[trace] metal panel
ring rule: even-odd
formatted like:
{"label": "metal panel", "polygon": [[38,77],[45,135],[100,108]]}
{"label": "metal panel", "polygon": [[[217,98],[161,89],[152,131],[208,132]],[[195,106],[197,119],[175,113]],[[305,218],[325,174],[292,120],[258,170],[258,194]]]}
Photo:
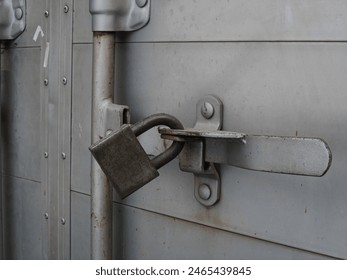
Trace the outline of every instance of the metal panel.
{"label": "metal panel", "polygon": [[4,196],[3,200],[4,206],[4,239],[5,259],[43,259],[42,232],[44,218],[42,214],[42,210],[41,187],[39,183],[9,176],[3,176]]}
{"label": "metal panel", "polygon": [[93,42],[92,23],[92,19],[91,15],[89,11],[89,0],[77,0],[79,1],[74,1],[74,19],[73,24],[74,22],[73,31],[73,42],[76,43],[87,43],[85,42],[91,43]]}
{"label": "metal panel", "polygon": [[[72,109],[72,122],[71,165],[71,171],[72,175],[71,180],[71,189],[83,193],[90,194],[90,181],[91,159],[91,155],[88,148],[91,144],[91,99],[92,73],[91,69],[92,65],[92,45],[81,45],[73,45],[73,80]],[[79,1],[75,1],[77,4]]]}
{"label": "metal panel", "polygon": [[[41,81],[41,49],[37,46],[41,44],[40,40],[34,41],[31,33],[28,40],[28,32],[34,28],[32,23],[37,23],[40,18],[36,17],[27,21],[27,31],[12,44],[13,48],[4,51],[2,68],[2,136],[1,140],[2,150],[3,172],[10,175],[5,177],[3,204],[4,220],[4,234],[5,258],[26,259],[45,259],[43,227],[44,216],[43,207],[44,187],[40,184],[41,178],[41,164],[42,148],[41,135],[42,131],[41,123],[42,117],[41,112],[42,98],[40,89]],[[40,5],[39,1],[29,1],[27,13],[36,11]]]}
{"label": "metal panel", "polygon": [[[42,256],[36,258],[69,258],[70,250],[70,230],[69,226],[70,208],[70,147],[71,101],[72,25],[72,1],[29,1],[27,13],[28,17],[27,31],[5,51],[2,71],[2,103],[5,109],[3,113],[2,147],[5,152],[3,159],[5,163],[3,168],[5,173],[22,179],[27,179],[33,182],[42,182],[39,196],[30,196],[32,204],[40,208],[40,218],[46,217],[44,224],[39,228],[44,230],[35,236],[41,240],[41,245]],[[31,246],[38,246],[34,241],[31,245],[24,243],[18,258],[31,258]],[[23,195],[21,191],[15,191],[11,200],[20,201]],[[17,239],[22,235],[11,236],[11,243],[20,243]],[[4,212],[12,210],[12,204],[5,204]],[[17,249],[10,249],[9,254],[15,253]],[[9,238],[5,229],[5,239]],[[68,5],[70,9],[63,8]],[[47,10],[47,16],[43,15]],[[7,221],[8,225],[13,221]]]}
{"label": "metal panel", "polygon": [[345,75],[347,71],[347,54],[345,44],[339,43],[211,43],[181,44],[119,44],[117,52],[117,99],[131,107],[135,121],[147,115],[161,111],[178,116],[188,128],[195,120],[195,104],[201,96],[213,93],[222,99],[224,106],[224,129],[255,134],[320,137],[326,140],[332,149],[333,161],[331,168],[324,178],[315,178],[270,174],[242,170],[223,166],[221,170],[222,186],[222,199],[216,207],[206,209],[195,202],[192,193],[191,177],[178,171],[177,165],[171,164],[161,170],[161,176],[128,199],[126,203],[138,207],[227,230],[341,258],[347,258],[347,242],[345,235],[347,228],[346,217],[347,209],[345,201],[347,191],[344,186],[347,179],[344,170],[347,159],[343,143],[347,142],[346,114]]}
{"label": "metal panel", "polygon": [[[219,205],[207,210],[196,202],[193,195],[192,175],[179,172],[177,161],[161,169],[159,178],[126,200],[127,204],[164,214],[145,219],[135,222],[136,213],[121,214],[126,234],[116,240],[124,243],[124,254],[116,257],[143,258],[139,255],[158,246],[158,250],[147,258],[183,257],[174,248],[182,243],[194,252],[186,258],[199,254],[185,243],[188,235],[176,235],[165,231],[165,237],[159,235],[161,230],[169,227],[163,215],[167,215],[225,230],[347,259],[346,221],[345,184],[344,167],[347,163],[344,145],[346,141],[345,108],[345,77],[347,61],[345,44],[333,42],[325,44],[321,41],[346,41],[346,3],[339,0],[328,1],[318,0],[297,1],[215,0],[175,0],[152,0],[152,12],[150,24],[144,30],[120,36],[119,40],[133,42],[168,42],[164,44],[120,44],[117,51],[116,88],[117,99],[130,106],[134,122],[155,112],[165,112],[178,116],[187,127],[193,126],[195,119],[195,104],[201,96],[211,94],[219,96],[225,105],[224,129],[254,134],[323,137],[332,148],[333,158],[332,166],[327,175],[320,179],[260,173],[222,166],[222,198]],[[72,189],[89,194],[90,182],[89,171],[90,155],[82,150],[90,145],[91,45],[74,45],[74,70],[72,160]],[[89,228],[88,196],[83,208],[76,202],[74,218],[77,224],[72,231],[73,258],[89,258],[89,241],[87,236],[80,238]],[[91,22],[87,1],[74,1],[74,43],[92,43]],[[222,233],[221,244],[228,244],[229,233],[210,228],[197,226],[196,231],[188,231],[194,224],[184,222],[181,228],[195,236],[206,235],[200,244],[209,244],[217,232]],[[251,251],[254,246],[249,240],[259,241],[245,236],[245,243],[237,239],[236,244],[249,244],[234,250],[237,258],[252,258]],[[268,255],[259,254],[259,258],[306,258],[299,255],[274,251]],[[164,144],[150,137],[144,140],[151,151],[161,150]],[[239,41],[320,41],[316,43],[243,43]],[[171,242],[170,251],[163,245],[159,247],[155,240]],[[202,43],[173,44],[169,41],[206,41]],[[238,41],[238,43],[211,43],[207,41]],[[265,251],[273,245],[265,242],[261,250]],[[140,224],[143,230],[137,232],[132,226]],[[157,228],[158,235],[152,233],[151,228]],[[204,249],[200,248],[202,255],[207,256]],[[79,209],[86,209],[82,217]],[[224,250],[222,245],[215,252]]]}
{"label": "metal panel", "polygon": [[[152,0],[151,9],[151,18],[149,24],[144,29],[130,34],[126,33],[120,36],[121,41],[143,42],[162,41],[267,41],[278,41],[282,40],[289,41],[323,41],[327,40],[335,41],[347,39],[346,23],[347,19],[347,2],[340,0],[308,0],[304,1],[294,0],[279,1],[275,0],[198,0],[178,0],[174,1],[168,0]],[[75,1],[75,42],[91,42],[92,38],[90,30],[91,18],[88,9],[88,0],[81,1]]]}
{"label": "metal panel", "polygon": [[153,213],[130,207],[114,204],[114,219],[119,226],[114,228],[115,258],[130,259],[326,259],[328,257],[307,252],[267,242],[263,242],[257,239],[235,234],[188,222],[182,220]]}
{"label": "metal panel", "polygon": [[[57,6],[57,14],[59,15],[61,24],[60,28],[61,36],[58,40],[60,52],[58,60],[59,62],[59,73],[56,78],[60,85],[58,96],[59,100],[58,127],[59,131],[57,136],[59,148],[58,154],[59,160],[58,166],[59,172],[59,179],[57,183],[59,187],[59,197],[56,199],[59,204],[59,214],[58,219],[60,226],[58,235],[59,239],[59,259],[70,259],[70,228],[71,224],[70,220],[70,216],[71,164],[71,119],[72,79],[72,38],[73,0],[60,0]],[[54,165],[52,169],[57,168]]]}
{"label": "metal panel", "polygon": [[[130,207],[114,204],[114,259],[121,259],[324,259],[329,257],[303,251],[273,243],[265,242],[252,238],[219,230],[170,217]],[[90,221],[89,217],[90,209],[90,196],[78,193],[72,191],[71,196],[71,259],[89,259],[90,255]]]}
{"label": "metal panel", "polygon": [[70,253],[70,157],[71,94],[71,82],[72,76],[71,72],[72,54],[72,14],[70,8],[65,13],[64,6],[72,7],[72,1],[64,1],[51,1],[49,4],[49,23],[47,28],[49,32],[48,36],[44,37],[45,53],[48,53],[48,60],[44,59],[43,67],[44,77],[49,81],[45,88],[44,92],[47,97],[43,106],[45,107],[45,127],[44,136],[45,142],[44,147],[47,154],[44,170],[43,181],[47,188],[47,193],[46,210],[49,215],[47,232],[48,242],[48,259],[70,259]]}
{"label": "metal panel", "polygon": [[36,181],[40,181],[40,161],[41,157],[40,136],[40,80],[40,58],[41,52],[39,48],[20,48],[6,50],[3,59],[2,77],[1,85],[3,86],[2,93],[2,143],[4,163],[3,165],[3,171],[7,174]]}
{"label": "metal panel", "polygon": [[90,231],[91,223],[90,217],[91,209],[91,200],[90,196],[72,191],[71,194],[71,259],[90,259],[91,254],[90,249],[90,245],[91,235]]}

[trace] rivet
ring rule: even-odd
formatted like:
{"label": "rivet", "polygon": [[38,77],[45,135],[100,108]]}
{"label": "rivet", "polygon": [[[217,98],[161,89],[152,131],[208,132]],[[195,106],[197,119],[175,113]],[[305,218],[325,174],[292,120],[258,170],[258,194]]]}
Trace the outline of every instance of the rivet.
{"label": "rivet", "polygon": [[62,158],[62,159],[66,159],[66,154],[64,152],[61,154]]}
{"label": "rivet", "polygon": [[201,107],[201,112],[202,116],[206,119],[211,119],[214,114],[214,108],[212,104],[208,102],[204,102]]}
{"label": "rivet", "polygon": [[70,6],[66,5],[64,7],[64,13],[68,13],[69,9],[69,7]]}
{"label": "rivet", "polygon": [[23,10],[20,8],[16,8],[15,11],[15,16],[17,20],[18,20],[22,19],[23,15]]}
{"label": "rivet", "polygon": [[44,13],[45,17],[49,17],[49,11],[47,9]]}
{"label": "rivet", "polygon": [[48,158],[48,152],[44,152],[44,157],[47,158]]}
{"label": "rivet", "polygon": [[47,86],[48,86],[49,82],[48,79],[44,79],[44,85]]}
{"label": "rivet", "polygon": [[146,6],[148,2],[148,0],[136,0],[136,3],[138,7],[142,8]]}
{"label": "rivet", "polygon": [[199,186],[198,193],[200,198],[204,200],[208,200],[211,196],[211,191],[210,187],[206,184],[202,184]]}
{"label": "rivet", "polygon": [[48,219],[49,217],[48,213],[45,213],[44,216],[45,219]]}
{"label": "rivet", "polygon": [[67,78],[65,77],[63,77],[62,81],[65,86],[67,83]]}
{"label": "rivet", "polygon": [[64,225],[65,225],[66,221],[63,217],[61,220],[61,224]]}

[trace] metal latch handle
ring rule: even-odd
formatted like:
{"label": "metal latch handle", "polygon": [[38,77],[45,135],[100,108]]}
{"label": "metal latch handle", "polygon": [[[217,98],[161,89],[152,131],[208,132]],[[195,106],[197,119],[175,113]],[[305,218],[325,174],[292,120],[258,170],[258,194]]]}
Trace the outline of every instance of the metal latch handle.
{"label": "metal latch handle", "polygon": [[[165,125],[173,129],[183,129],[183,126],[180,121],[176,118],[170,115],[162,113],[152,115],[133,125],[131,128],[135,135],[137,137],[143,133],[156,126],[161,125]],[[160,154],[151,159],[151,163],[157,170],[169,162],[177,156],[183,149],[184,143],[182,142],[173,141],[170,147]]]}
{"label": "metal latch handle", "polygon": [[194,174],[195,197],[202,205],[209,207],[217,203],[220,197],[220,188],[221,182],[218,170],[213,164],[226,164],[251,170],[288,174],[312,176],[323,176],[330,167],[332,159],[331,151],[328,145],[324,140],[316,138],[288,137],[254,135],[225,131],[221,131],[223,116],[223,104],[220,99],[214,96],[206,96],[199,100],[196,107],[196,122],[194,128],[181,130],[174,129],[160,128],[159,131],[164,139],[185,142],[184,148],[180,155],[180,169]]}

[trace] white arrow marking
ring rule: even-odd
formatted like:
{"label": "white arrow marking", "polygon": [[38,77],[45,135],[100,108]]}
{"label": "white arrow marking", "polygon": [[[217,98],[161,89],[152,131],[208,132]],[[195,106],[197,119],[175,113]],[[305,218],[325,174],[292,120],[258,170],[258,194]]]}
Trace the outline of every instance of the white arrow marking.
{"label": "white arrow marking", "polygon": [[40,34],[43,38],[44,36],[44,34],[42,29],[40,25],[38,25],[34,35],[33,40],[36,42],[38,38],[38,37]]}
{"label": "white arrow marking", "polygon": [[50,43],[48,42],[47,41],[46,46],[44,57],[44,61],[43,66],[45,68],[47,68],[48,64],[49,55]]}

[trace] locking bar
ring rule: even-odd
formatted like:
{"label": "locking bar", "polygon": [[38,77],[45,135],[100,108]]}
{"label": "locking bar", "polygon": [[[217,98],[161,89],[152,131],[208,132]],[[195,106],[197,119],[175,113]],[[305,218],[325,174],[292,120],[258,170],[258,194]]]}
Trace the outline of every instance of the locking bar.
{"label": "locking bar", "polygon": [[331,164],[331,152],[326,142],[320,139],[316,138],[282,137],[274,136],[248,135],[240,133],[224,131],[211,132],[192,129],[182,130],[176,130],[160,128],[161,138],[184,142],[195,142],[192,145],[198,146],[200,141],[204,141],[203,157],[205,161],[220,164],[225,164],[251,170],[277,173],[297,175],[315,176],[318,177],[323,176],[328,170]]}
{"label": "locking bar", "polygon": [[[132,31],[137,30],[143,27],[148,23],[150,16],[150,0],[89,0],[89,7],[92,18],[93,44],[93,67],[92,96],[92,139],[93,143],[101,139],[125,123],[129,122],[129,107],[112,104],[117,102],[113,100],[114,92],[114,72],[115,44],[114,39],[116,31]],[[91,259],[112,259],[112,189],[108,184],[108,180],[100,167],[95,160],[92,160],[91,177]]]}
{"label": "locking bar", "polygon": [[[162,138],[186,143],[180,155],[180,170],[193,173],[195,178],[195,196],[199,202],[205,206],[211,206],[218,202],[220,191],[220,179],[215,164],[225,164],[250,170],[286,174],[320,177],[324,175],[330,167],[332,159],[331,151],[328,145],[324,140],[317,138],[289,137],[257,135],[250,135],[237,132],[221,131],[222,121],[222,102],[214,96],[206,96],[197,103],[197,120],[193,129],[178,129],[158,128]],[[214,175],[214,181],[208,178],[209,183],[203,182],[204,177]]]}

